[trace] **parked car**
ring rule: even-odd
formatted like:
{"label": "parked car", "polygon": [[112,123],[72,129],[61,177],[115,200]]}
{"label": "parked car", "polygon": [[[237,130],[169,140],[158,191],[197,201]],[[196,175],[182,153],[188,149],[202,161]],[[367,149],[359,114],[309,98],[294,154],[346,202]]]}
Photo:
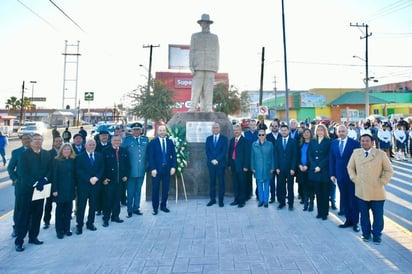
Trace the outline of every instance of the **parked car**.
{"label": "parked car", "polygon": [[18,130],[18,137],[20,138],[25,134],[27,134],[32,135],[36,133],[41,135],[42,136],[46,133],[47,129],[46,125],[44,123],[40,122],[27,122],[20,128],[22,129]]}

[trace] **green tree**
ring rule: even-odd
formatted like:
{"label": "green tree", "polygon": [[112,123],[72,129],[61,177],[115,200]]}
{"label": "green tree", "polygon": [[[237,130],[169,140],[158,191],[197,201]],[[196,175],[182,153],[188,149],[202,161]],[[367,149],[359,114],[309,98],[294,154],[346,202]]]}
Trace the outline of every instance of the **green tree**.
{"label": "green tree", "polygon": [[240,110],[242,114],[245,113],[249,113],[249,106],[250,98],[247,91],[242,91],[240,97]]}
{"label": "green tree", "polygon": [[154,83],[154,88],[152,92],[148,92],[147,86],[140,86],[135,90],[128,94],[132,101],[132,105],[134,106],[131,111],[134,115],[155,121],[168,121],[172,117],[172,113],[171,108],[173,107],[174,103],[172,99],[173,93],[172,91],[167,90],[164,84],[160,82],[155,80]]}
{"label": "green tree", "polygon": [[20,101],[14,96],[12,96],[8,99],[7,100],[5,106],[9,111],[9,113],[15,113],[20,107]]}
{"label": "green tree", "polygon": [[231,89],[228,89],[228,85],[222,82],[217,84],[213,92],[214,92],[213,97],[213,103],[215,111],[219,112],[223,112],[228,115],[231,114],[236,113],[240,108],[240,101],[239,94],[237,89],[233,89],[233,86],[231,86]]}

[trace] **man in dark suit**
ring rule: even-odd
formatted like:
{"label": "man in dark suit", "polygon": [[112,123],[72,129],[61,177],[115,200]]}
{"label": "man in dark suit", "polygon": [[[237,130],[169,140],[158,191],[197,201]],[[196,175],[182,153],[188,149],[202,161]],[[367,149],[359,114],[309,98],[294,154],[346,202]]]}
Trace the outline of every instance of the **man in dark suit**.
{"label": "man in dark suit", "polygon": [[[12,181],[12,185],[15,186],[18,180],[18,165],[19,159],[21,155],[25,150],[29,148],[31,139],[30,135],[26,134],[24,134],[21,138],[22,146],[12,151],[10,160],[8,164],[7,170],[10,178]],[[15,226],[18,209],[17,205],[16,200],[15,200],[15,206],[13,214],[13,228],[12,237],[16,237],[16,233]],[[15,192],[15,199],[16,199],[16,190]]]}
{"label": "man in dark suit", "polygon": [[76,157],[76,165],[75,165],[77,184],[77,206],[76,217],[77,225],[76,234],[82,234],[85,210],[87,202],[88,200],[89,208],[88,217],[87,219],[86,228],[92,231],[97,230],[94,225],[96,205],[96,197],[100,190],[101,186],[101,179],[103,178],[104,170],[104,162],[102,154],[95,151],[96,145],[95,140],[91,139],[87,141],[85,147],[87,149]]}
{"label": "man in dark suit", "polygon": [[[252,119],[249,122],[249,129],[243,133],[244,137],[249,141],[250,145],[252,147],[252,143],[257,141],[258,139],[258,133],[256,120]],[[251,170],[249,170],[246,174],[246,186],[245,190],[246,200],[250,199],[253,193],[253,174]],[[256,189],[257,191],[257,186]]]}
{"label": "man in dark suit", "polygon": [[44,186],[50,177],[51,163],[51,157],[48,151],[42,149],[43,137],[39,134],[33,134],[30,144],[30,148],[21,153],[18,165],[18,176],[19,178],[16,185],[16,200],[18,211],[16,225],[16,234],[15,245],[16,251],[20,252],[24,250],[23,245],[25,236],[29,231],[29,243],[37,245],[44,244],[38,238],[41,220],[43,212],[44,199],[39,199],[32,202],[33,193],[35,188],[39,191],[43,191]]}
{"label": "man in dark suit", "polygon": [[[271,142],[275,152],[276,143],[281,137],[279,130],[280,122],[278,118],[275,118],[271,123],[270,128],[271,132],[267,134],[266,139],[266,140]],[[271,203],[275,202],[276,198],[276,186],[278,178],[278,177],[275,171],[273,175],[273,177],[270,182],[270,198],[269,203]]]}
{"label": "man in dark suit", "polygon": [[277,189],[277,198],[279,203],[278,208],[279,209],[285,208],[286,190],[287,189],[288,204],[289,210],[293,210],[294,196],[294,176],[296,171],[297,165],[297,144],[295,140],[289,136],[289,129],[287,125],[282,125],[280,129],[281,139],[276,143],[275,150],[275,164],[276,172],[278,176]]}
{"label": "man in dark suit", "polygon": [[160,182],[162,182],[162,193],[161,197],[160,210],[166,213],[171,212],[167,207],[167,201],[170,184],[170,176],[175,174],[177,166],[177,162],[175,146],[172,140],[166,137],[166,126],[162,125],[158,127],[158,136],[149,143],[148,152],[149,169],[152,177],[152,197],[153,215],[157,215],[159,206],[159,198]]}
{"label": "man in dark suit", "polygon": [[[51,216],[53,199],[52,195],[50,195],[46,200],[44,211],[44,215],[43,219],[44,223],[43,229],[48,229],[50,225]],[[51,150],[49,150],[49,152],[53,163],[53,159],[58,155],[58,152],[63,143],[63,138],[59,136],[54,138],[53,142],[53,146]]]}
{"label": "man in dark suit", "polygon": [[[105,148],[110,145],[110,135],[108,131],[106,130],[102,130],[99,134],[95,136],[96,146],[95,151],[101,153],[103,152],[104,148]],[[103,206],[103,190],[104,189],[100,188],[96,196],[96,215],[98,215],[98,216],[102,214]]]}
{"label": "man in dark suit", "polygon": [[216,177],[219,184],[219,207],[224,207],[225,181],[224,179],[225,175],[225,169],[227,165],[226,156],[228,144],[228,140],[226,136],[220,134],[220,127],[219,123],[213,123],[212,130],[213,134],[207,137],[205,145],[205,149],[207,158],[207,164],[209,172],[210,194],[210,200],[206,206],[210,206],[216,203]]}
{"label": "man in dark suit", "polygon": [[76,155],[77,155],[84,151],[83,138],[83,137],[80,133],[76,133],[73,137],[73,140],[72,147]]}
{"label": "man in dark suit", "polygon": [[355,194],[355,185],[350,179],[347,169],[345,168],[348,164],[354,149],[360,148],[360,143],[352,138],[348,138],[348,129],[343,125],[337,126],[337,131],[339,138],[332,141],[331,145],[329,161],[329,168],[330,178],[333,183],[337,183],[340,191],[340,210],[344,213],[346,220],[344,224],[339,225],[340,228],[352,227],[356,233],[360,230],[358,225],[359,219],[359,211]]}
{"label": "man in dark suit", "polygon": [[242,130],[240,125],[233,125],[234,137],[230,141],[228,153],[229,167],[231,168],[232,176],[232,180],[234,195],[234,201],[229,205],[236,205],[240,208],[244,207],[246,199],[246,175],[250,167],[250,160],[251,146],[249,142],[246,138],[242,136]]}
{"label": "man in dark suit", "polygon": [[103,150],[104,162],[105,162],[103,186],[103,226],[107,228],[109,219],[113,222],[121,223],[124,221],[119,218],[120,210],[120,200],[123,186],[127,181],[127,177],[129,173],[129,158],[126,148],[120,147],[121,139],[121,135],[114,135],[111,140],[111,146],[109,146]]}

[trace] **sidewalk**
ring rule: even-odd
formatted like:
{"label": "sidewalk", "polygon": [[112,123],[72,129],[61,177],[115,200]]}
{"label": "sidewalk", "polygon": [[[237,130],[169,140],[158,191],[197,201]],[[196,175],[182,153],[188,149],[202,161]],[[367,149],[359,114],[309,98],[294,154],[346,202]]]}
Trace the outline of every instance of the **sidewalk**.
{"label": "sidewalk", "polygon": [[[333,210],[326,222],[315,218],[316,212],[304,212],[301,205],[295,200],[295,210],[291,212],[286,209],[278,210],[276,202],[267,208],[258,208],[256,201],[252,199],[241,209],[229,205],[231,198],[226,196],[225,207],[220,209],[218,206],[206,207],[207,199],[179,200],[177,204],[171,199],[169,203],[170,213],[159,212],[157,216],[151,215],[151,202],[143,202],[143,216],[134,215],[129,219],[125,218],[126,207],[122,207],[121,217],[126,222],[119,224],[111,222],[108,228],[104,228],[100,217],[96,217],[97,231],[93,232],[85,229],[82,235],[75,235],[58,240],[54,228],[54,219],[48,231],[41,229],[39,239],[45,242],[42,246],[35,246],[25,241],[25,251],[20,253],[14,251],[14,241],[11,236],[12,215],[0,219],[0,273],[205,273],[378,273],[412,273],[412,235],[386,218],[382,245],[376,245],[371,242],[365,243],[360,238],[361,233],[354,233],[351,228],[343,229],[337,227],[341,222]],[[76,223],[72,220],[73,230]]]}

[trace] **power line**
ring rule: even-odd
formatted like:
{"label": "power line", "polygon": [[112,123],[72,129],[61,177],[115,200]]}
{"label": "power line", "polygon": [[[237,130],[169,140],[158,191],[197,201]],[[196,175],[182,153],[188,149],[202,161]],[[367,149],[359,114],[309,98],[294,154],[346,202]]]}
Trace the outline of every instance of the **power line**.
{"label": "power line", "polygon": [[373,21],[380,18],[391,14],[404,9],[412,5],[412,1],[410,0],[400,0],[387,6],[379,10],[366,21]]}
{"label": "power line", "polygon": [[58,30],[49,22],[44,18],[37,13],[29,7],[19,0],[16,1],[21,4],[21,5],[27,9],[32,13],[39,18],[48,25],[56,31]]}
{"label": "power line", "polygon": [[72,18],[68,15],[56,4],[51,0],[48,1],[50,2],[61,12],[72,22],[83,32],[85,32]]}

